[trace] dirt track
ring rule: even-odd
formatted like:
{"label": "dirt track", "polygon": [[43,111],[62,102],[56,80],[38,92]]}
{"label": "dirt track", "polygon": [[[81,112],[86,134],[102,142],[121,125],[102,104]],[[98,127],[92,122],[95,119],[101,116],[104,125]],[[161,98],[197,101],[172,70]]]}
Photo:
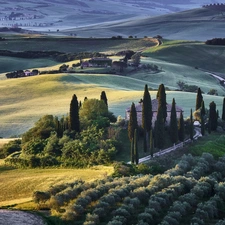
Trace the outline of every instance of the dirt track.
{"label": "dirt track", "polygon": [[20,211],[4,210],[0,210],[0,225],[46,225],[42,219],[42,218],[34,214],[26,212]]}

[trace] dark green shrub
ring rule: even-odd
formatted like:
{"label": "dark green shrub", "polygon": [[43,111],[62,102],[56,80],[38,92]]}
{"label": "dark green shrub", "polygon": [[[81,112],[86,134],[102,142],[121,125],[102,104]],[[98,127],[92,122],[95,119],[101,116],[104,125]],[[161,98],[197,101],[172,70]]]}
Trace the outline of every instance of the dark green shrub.
{"label": "dark green shrub", "polygon": [[14,140],[9,142],[8,143],[3,145],[3,147],[2,151],[5,157],[6,157],[11,154],[18,151],[21,151],[21,139],[16,139],[18,140]]}

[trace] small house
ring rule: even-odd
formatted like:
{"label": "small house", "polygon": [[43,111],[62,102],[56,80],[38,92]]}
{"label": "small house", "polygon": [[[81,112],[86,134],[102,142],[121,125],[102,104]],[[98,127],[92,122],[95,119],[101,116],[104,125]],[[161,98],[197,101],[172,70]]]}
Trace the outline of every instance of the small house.
{"label": "small house", "polygon": [[[152,115],[153,113],[152,120],[152,127],[154,127],[155,122],[157,118],[158,105],[158,101],[157,99],[153,99],[152,102]],[[138,124],[140,127],[142,124],[142,101],[139,102],[139,103],[135,105],[137,114],[137,118]],[[170,119],[171,115],[172,104],[167,104],[167,113],[166,124],[168,124],[170,123]],[[182,111],[183,113],[183,109],[181,107],[177,106],[176,107],[176,111],[177,117],[179,120],[181,113]],[[126,109],[125,115],[125,119],[128,120],[129,120],[130,116],[130,107]]]}

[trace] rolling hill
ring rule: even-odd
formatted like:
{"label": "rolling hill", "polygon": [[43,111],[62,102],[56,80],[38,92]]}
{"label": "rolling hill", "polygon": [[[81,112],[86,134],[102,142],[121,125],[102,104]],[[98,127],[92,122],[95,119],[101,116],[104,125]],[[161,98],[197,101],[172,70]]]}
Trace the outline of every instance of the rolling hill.
{"label": "rolling hill", "polygon": [[1,12],[0,19],[0,26],[5,27],[20,27],[28,30],[53,33],[59,30],[86,26],[96,24],[106,23],[116,21],[126,21],[132,18],[142,18],[148,16],[152,17],[200,7],[204,4],[214,3],[213,0],[198,1],[198,2],[190,0],[183,1],[175,0],[166,1],[146,0],[137,1],[133,0],[127,0],[123,1],[119,0],[111,1],[113,0],[90,0],[85,2],[78,0],[69,1],[65,0],[60,1],[56,0],[42,0],[41,2],[37,1],[36,2],[31,0],[21,1],[12,0],[10,1],[2,1],[0,7]]}
{"label": "rolling hill", "polygon": [[[167,99],[168,103],[172,103],[172,98],[175,98],[177,105],[183,107],[185,117],[189,116],[191,107],[193,110],[195,106],[196,93],[192,93],[173,91],[178,88],[177,82],[182,81],[189,85],[195,85],[199,87],[206,93],[211,89],[217,89],[219,96],[204,95],[206,109],[211,101],[215,101],[221,115],[223,97],[225,93],[224,89],[216,79],[202,71],[194,68],[197,67],[216,72],[225,73],[224,68],[224,60],[225,55],[223,46],[208,46],[200,42],[186,41],[173,41],[163,40],[163,44],[155,47],[155,43],[140,39],[124,39],[123,43],[110,40],[100,39],[82,39],[73,38],[70,46],[75,50],[79,49],[83,51],[88,48],[87,43],[95,43],[92,48],[93,51],[103,50],[108,51],[116,50],[115,52],[126,49],[144,49],[141,64],[153,64],[161,68],[161,72],[155,73],[149,70],[141,69],[134,72],[128,73],[124,76],[112,74],[91,74],[87,70],[82,73],[70,73],[46,75],[15,79],[6,79],[5,74],[0,75],[0,99],[1,103],[0,108],[0,136],[5,137],[22,134],[27,130],[42,116],[48,114],[56,115],[60,117],[67,114],[69,110],[69,106],[73,93],[78,96],[79,101],[83,101],[84,97],[93,98],[99,98],[102,90],[106,91],[109,104],[109,108],[116,116],[120,115],[124,117],[126,108],[130,106],[132,102],[137,103],[143,96],[144,85],[147,84],[153,90],[157,90],[158,86],[162,83],[172,91],[167,91]],[[47,59],[22,59],[18,58],[2,57],[2,59],[9,62],[8,68],[18,68],[24,66],[22,69],[32,68],[32,66],[41,70],[54,70],[59,68],[62,63],[58,63]],[[46,37],[39,37],[39,42],[32,38],[26,44],[26,50],[29,50],[29,45],[44,50],[48,49],[59,41],[61,49],[67,50],[70,39],[64,42],[59,38],[50,38],[46,41],[42,43],[41,39]],[[24,37],[19,39],[14,39],[12,43],[7,46],[16,52],[24,41]],[[152,100],[156,95],[156,91],[151,91]],[[65,63],[71,65],[78,62],[76,61]],[[97,44],[102,42],[106,44],[101,45]],[[4,44],[0,41],[0,47]],[[67,47],[64,48],[62,43]],[[49,63],[49,67],[45,66]],[[41,68],[44,64],[45,68]]]}
{"label": "rolling hill", "polygon": [[162,36],[167,39],[197,40],[204,41],[216,37],[225,37],[225,32],[223,28],[224,22],[223,10],[221,11],[208,8],[197,8],[199,9],[194,9],[171,14],[168,14],[154,17],[150,17],[146,16],[145,18],[137,19],[132,19],[125,21],[118,21],[109,23],[86,26],[87,27],[76,28],[60,31],[64,34],[68,34],[74,32],[79,36],[88,37],[92,36],[97,37],[103,36],[108,37],[116,35],[120,35],[126,37],[130,35],[141,37],[148,36],[154,36],[158,34]]}

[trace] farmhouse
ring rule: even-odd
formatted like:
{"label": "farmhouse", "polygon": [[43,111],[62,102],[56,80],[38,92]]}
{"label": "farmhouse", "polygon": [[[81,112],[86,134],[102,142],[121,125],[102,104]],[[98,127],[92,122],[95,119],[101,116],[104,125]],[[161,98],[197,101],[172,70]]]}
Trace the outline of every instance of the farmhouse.
{"label": "farmhouse", "polygon": [[[158,104],[158,100],[157,99],[153,99],[152,102],[152,111],[153,115],[152,120],[152,126],[154,127],[155,122],[157,117]],[[140,127],[142,124],[142,100],[137,104],[135,105],[137,114],[137,118],[138,124]],[[167,114],[166,123],[169,124],[170,120],[171,111],[172,107],[172,104],[167,104]],[[176,106],[176,110],[177,118],[180,118],[181,112],[183,112],[182,108],[178,106]],[[126,109],[125,115],[125,119],[128,120],[129,120],[130,116],[130,107]]]}
{"label": "farmhouse", "polygon": [[94,58],[91,58],[90,60],[82,62],[81,66],[84,67],[111,67],[112,65],[112,59],[105,57],[98,57]]}

